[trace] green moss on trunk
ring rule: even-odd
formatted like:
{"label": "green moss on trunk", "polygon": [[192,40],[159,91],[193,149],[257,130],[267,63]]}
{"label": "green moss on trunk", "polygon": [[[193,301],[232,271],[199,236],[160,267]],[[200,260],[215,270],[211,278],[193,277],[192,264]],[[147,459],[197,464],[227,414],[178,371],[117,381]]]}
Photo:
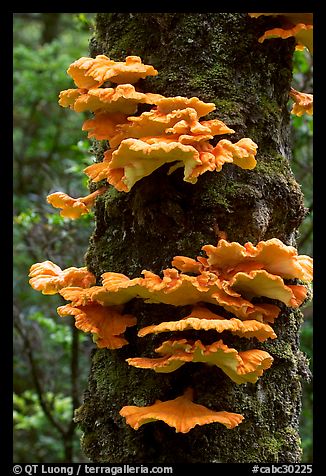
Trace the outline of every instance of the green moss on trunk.
{"label": "green moss on trunk", "polygon": [[[111,189],[97,200],[96,225],[86,257],[87,266],[99,277],[105,271],[119,272],[135,278],[144,268],[158,273],[169,266],[174,255],[197,256],[205,243],[216,244],[218,230],[226,231],[229,241],[251,242],[277,237],[287,244],[295,245],[295,233],[305,214],[301,191],[290,170],[289,119],[287,101],[292,69],[293,40],[274,40],[260,44],[257,39],[271,19],[252,20],[245,14],[216,13],[198,14],[98,13],[96,37],[91,42],[91,55],[104,53],[116,60],[124,59],[126,55],[139,55],[148,64],[153,64],[160,75],[138,82],[139,89],[168,95],[196,96],[205,101],[214,102],[218,108],[209,117],[222,119],[237,132],[228,138],[233,142],[248,136],[258,144],[257,167],[249,172],[227,163],[219,173],[204,173],[195,185],[184,183],[181,169],[168,176],[165,166],[138,182],[128,194]],[[152,356],[154,348],[170,337],[170,333],[139,339],[136,334],[139,328],[149,324],[185,316],[190,308],[149,304],[136,299],[127,304],[126,311],[134,313],[138,320],[137,326],[126,333],[130,344],[118,351],[98,350],[94,352],[88,390],[76,418],[84,432],[82,446],[86,455],[94,462],[174,463],[179,462],[299,462],[301,453],[298,428],[301,400],[301,377],[306,373],[305,361],[298,349],[298,333],[302,314],[284,309],[274,326],[279,339],[263,344],[225,334],[222,340],[240,350],[254,347],[268,350],[274,358],[273,365],[256,384],[236,385],[218,369],[199,364],[188,364],[171,374],[160,374],[128,366],[124,359],[135,356]],[[178,434],[162,422],[148,424],[136,431],[126,425],[118,412],[123,405],[150,405],[157,399],[166,400],[180,395],[186,386],[194,386],[196,401],[213,409],[243,413],[245,421],[232,431],[217,424],[196,427],[187,434]],[[201,338],[204,343],[220,339],[214,332],[200,333],[189,331],[184,334],[193,339]],[[98,156],[99,161],[104,150],[100,146]]]}

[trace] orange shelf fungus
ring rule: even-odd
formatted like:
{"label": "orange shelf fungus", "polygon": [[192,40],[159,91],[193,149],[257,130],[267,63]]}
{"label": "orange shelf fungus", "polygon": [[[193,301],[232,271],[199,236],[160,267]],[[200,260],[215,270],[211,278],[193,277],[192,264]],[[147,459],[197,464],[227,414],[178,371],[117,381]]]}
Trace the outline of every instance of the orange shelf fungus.
{"label": "orange shelf fungus", "polygon": [[142,178],[149,175],[165,163],[180,162],[185,166],[185,178],[196,165],[200,163],[199,154],[193,147],[182,144],[178,142],[162,142],[154,144],[149,144],[141,140],[135,139],[124,139],[121,143],[118,149],[112,153],[112,159],[110,163],[110,169],[111,173],[118,173],[119,180],[109,177],[110,182],[117,190],[124,191],[125,189],[130,190],[134,184]]}
{"label": "orange shelf fungus", "polygon": [[279,276],[285,279],[298,279],[309,282],[312,281],[312,258],[305,255],[298,255],[297,251],[294,247],[285,245],[282,241],[272,237],[272,239],[259,242],[255,247],[250,241],[242,245],[236,242],[229,242],[223,239],[219,241],[216,247],[212,245],[206,245],[201,248],[207,255],[207,265],[208,269],[218,274],[222,274],[228,278],[232,277],[236,272],[245,271],[245,267],[249,262],[251,266],[257,264],[257,269],[263,268],[268,272]]}
{"label": "orange shelf fungus", "polygon": [[274,239],[260,242],[255,246],[249,242],[244,245],[234,242],[230,243],[221,238],[216,247],[212,245],[206,245],[201,248],[207,253],[207,258],[198,257],[197,261],[183,256],[175,256],[171,263],[182,271],[189,269],[191,273],[197,274],[197,280],[206,273],[214,274],[216,278],[215,283],[228,294],[234,297],[240,295],[249,299],[258,296],[263,296],[278,300],[291,307],[299,307],[307,296],[307,288],[302,285],[286,285],[282,279],[299,279],[306,282],[312,282],[312,259],[305,255],[299,255],[294,247],[284,245],[280,240]]}
{"label": "orange shelf fungus", "polygon": [[256,319],[271,322],[276,318],[280,310],[277,306],[265,303],[259,304],[250,303],[250,299],[257,296],[263,296],[279,300],[285,304],[295,308],[301,305],[307,294],[307,289],[302,285],[286,285],[282,279],[300,279],[309,283],[312,279],[312,259],[306,255],[299,256],[293,247],[284,245],[281,241],[273,239],[265,242],[259,242],[256,248],[252,243],[247,243],[243,246],[236,242],[230,243],[225,240],[220,240],[217,247],[206,245],[202,248],[207,254],[208,258],[197,261],[190,258],[179,256],[175,257],[172,263],[183,271],[189,271],[197,276],[190,276],[173,268],[163,270],[163,278],[146,270],[142,273],[144,277],[131,280],[126,276],[116,273],[106,273],[102,274],[103,288],[99,288],[94,295],[95,300],[102,299],[104,304],[108,305],[121,304],[135,297],[140,297],[149,302],[161,302],[166,304],[179,305],[195,304],[199,302],[207,302],[220,305],[241,319]]}
{"label": "orange shelf fungus", "polygon": [[84,197],[77,198],[75,199],[64,193],[58,192],[51,194],[47,197],[47,200],[53,207],[62,209],[60,215],[66,218],[75,219],[79,218],[83,215],[89,213],[92,207],[94,206],[96,198],[107,190],[107,187],[103,187]]}
{"label": "orange shelf fungus", "polygon": [[[185,108],[165,114],[156,109],[147,112],[143,112],[140,116],[131,116],[127,117],[121,114],[120,117],[109,113],[95,114],[95,117],[85,122],[83,126],[83,130],[91,130],[89,137],[94,137],[99,140],[104,139],[108,140],[112,148],[118,147],[123,139],[132,138],[136,139],[158,137],[164,138],[175,137],[182,143],[188,140],[198,140],[199,136],[202,141],[203,133],[206,140],[212,138],[217,135],[234,133],[234,130],[227,127],[223,122],[218,120],[204,121],[198,121],[198,115],[196,110],[192,108]],[[183,136],[190,133],[190,139]]]}
{"label": "orange shelf fungus", "polygon": [[[150,334],[155,334],[165,332],[172,332],[188,330],[214,330],[219,333],[226,331],[228,331],[235,335],[242,337],[249,338],[255,337],[259,342],[262,342],[269,338],[274,339],[277,337],[274,331],[270,325],[254,320],[248,320],[242,321],[236,318],[226,319],[209,311],[205,310],[200,307],[195,307],[188,317],[187,315],[186,317],[177,321],[170,321],[162,322],[156,325],[151,325],[143,328],[138,331],[138,337],[144,337]],[[207,313],[209,316],[207,319]]]}
{"label": "orange shelf fungus", "polygon": [[71,76],[78,88],[90,89],[101,86],[108,78],[105,76],[110,73],[111,68],[115,62],[111,60],[107,56],[103,55],[99,55],[95,57],[97,58],[82,57],[72,63],[67,70],[67,73]]}
{"label": "orange shelf fungus", "polygon": [[293,114],[300,117],[304,114],[313,115],[313,94],[303,93],[296,91],[292,86],[289,95],[294,101],[294,103],[291,112]]}
{"label": "orange shelf fungus", "polygon": [[249,299],[258,296],[263,296],[278,300],[290,307],[297,307],[301,305],[307,294],[307,289],[303,286],[297,286],[297,289],[301,287],[304,291],[300,296],[295,293],[290,286],[285,285],[283,279],[278,276],[271,274],[264,270],[253,270],[248,273],[240,272],[234,275],[229,282],[226,280],[224,287],[225,291],[228,292],[229,288],[238,292],[243,296],[245,296]]}
{"label": "orange shelf fungus", "polygon": [[100,88],[87,90],[83,89],[70,89],[62,91],[59,96],[59,104],[64,107],[68,107],[78,112],[90,111],[95,112],[105,112],[127,114],[134,114],[137,110],[138,104],[155,104],[162,96],[157,94],[147,93],[142,93],[135,90],[134,86],[127,84],[122,84],[114,88]]}
{"label": "orange shelf fungus", "polygon": [[[143,277],[131,279],[120,273],[107,272],[102,275],[102,286],[97,286],[87,290],[80,288],[61,290],[64,299],[81,302],[95,301],[107,306],[124,304],[134,298],[140,298],[151,303],[161,303],[179,306],[205,302],[219,305],[242,320],[255,320],[263,322],[273,322],[281,310],[277,305],[266,303],[252,303],[251,299],[260,296],[278,300],[290,307],[299,307],[307,296],[307,287],[299,284],[285,284],[283,279],[298,279],[308,282],[312,281],[312,259],[304,255],[299,256],[293,247],[284,245],[281,241],[274,239],[263,242],[259,242],[257,246],[247,243],[243,246],[236,242],[230,243],[222,239],[217,246],[206,245],[202,248],[207,254],[208,258],[198,258],[198,262],[191,258],[176,256],[172,262],[181,272],[174,268],[163,270],[163,278],[145,269],[142,273]],[[196,275],[187,275],[186,271]]]}
{"label": "orange shelf fungus", "polygon": [[96,278],[92,273],[88,271],[86,267],[79,268],[71,267],[64,270],[50,261],[44,261],[44,262],[33,264],[30,269],[29,277],[30,277],[29,283],[33,289],[43,292],[41,294],[50,295],[57,294],[62,289],[71,286],[77,286],[81,289],[88,288],[96,283]]}
{"label": "orange shelf fungus", "polygon": [[[184,166],[184,180],[191,183],[196,183],[199,175],[208,170],[213,171],[220,171],[224,163],[231,162],[244,169],[253,169],[257,163],[254,157],[257,147],[255,143],[249,139],[242,139],[235,144],[227,140],[221,140],[215,148],[208,143],[206,151],[199,145],[193,143],[187,145],[183,144],[176,138],[170,139],[166,137],[162,138],[124,139],[116,150],[105,152],[103,166],[94,163],[83,171],[90,177],[97,177],[96,171],[101,169],[101,178],[105,173],[108,182],[120,191],[130,191],[134,184],[142,178],[147,176],[164,164],[176,162],[170,169],[169,173],[180,167]],[[211,165],[206,166],[207,159]]]}
{"label": "orange shelf fungus", "polygon": [[250,382],[255,383],[265,370],[271,367],[273,359],[267,352],[255,349],[240,352],[225,345],[222,340],[218,341],[206,346],[199,340],[192,342],[185,339],[166,341],[154,351],[162,355],[162,357],[156,358],[132,358],[126,359],[129,365],[139,368],[147,369],[151,369],[159,373],[169,373],[174,371],[179,368],[187,362],[204,363],[217,366],[233,380],[237,384]]}
{"label": "orange shelf fungus", "polygon": [[87,333],[89,332],[94,334],[94,340],[99,348],[117,349],[122,347],[128,343],[123,334],[127,328],[136,324],[136,318],[132,315],[126,314],[122,315],[118,310],[108,307],[104,307],[96,303],[92,303],[84,306],[77,306],[75,307],[70,304],[56,308],[58,313],[62,317],[70,315],[75,317],[75,326],[80,330]]}
{"label": "orange shelf fungus", "polygon": [[[93,300],[107,306],[123,304],[134,298],[140,298],[151,303],[161,303],[179,306],[205,302],[219,305],[242,320],[254,320],[272,322],[279,314],[280,308],[274,304],[264,303],[254,303],[250,301],[253,297],[262,296],[278,300],[291,307],[299,307],[307,296],[307,288],[302,285],[285,284],[283,279],[298,279],[308,282],[312,281],[312,259],[304,255],[298,255],[295,248],[285,245],[279,240],[274,239],[261,242],[256,246],[249,242],[244,245],[235,242],[230,243],[223,239],[216,246],[206,245],[202,248],[207,254],[208,258],[198,258],[198,262],[191,258],[178,256],[173,259],[172,264],[179,268],[181,272],[174,268],[163,270],[163,278],[144,269],[142,277],[131,279],[122,274],[109,272],[102,274],[102,285],[89,290],[74,289],[71,296],[71,290],[62,290],[61,294],[68,300]],[[188,271],[196,276],[184,274]]]}
{"label": "orange shelf fungus", "polygon": [[[278,315],[280,311],[280,307],[270,304],[254,304],[237,294],[233,295],[222,289],[217,277],[212,273],[208,273],[197,276],[189,276],[185,274],[180,274],[174,269],[163,270],[163,278],[148,271],[143,271],[144,278],[135,278],[131,280],[123,274],[107,272],[102,275],[102,286],[93,291],[86,292],[80,288],[80,297],[90,296],[94,300],[106,305],[117,305],[125,303],[135,297],[142,298],[145,302],[170,304],[177,306],[206,302],[219,305],[231,312],[241,319],[252,319],[273,321]],[[62,294],[65,299],[70,295]]]}
{"label": "orange shelf fungus", "polygon": [[257,146],[250,138],[244,138],[234,144],[225,139],[219,141],[215,147],[205,141],[197,144],[193,144],[193,147],[199,152],[200,164],[193,169],[186,181],[192,183],[196,183],[198,176],[207,171],[214,171],[218,172],[222,170],[222,166],[226,163],[232,163],[243,169],[251,169],[255,168],[256,164],[255,158]]}
{"label": "orange shelf fungus", "polygon": [[[216,247],[207,244],[202,248],[207,254],[208,258],[198,258],[198,261],[186,257],[178,256],[174,258],[173,264],[181,269],[181,273],[175,268],[163,270],[163,278],[145,269],[142,273],[143,277],[131,279],[120,273],[107,272],[102,275],[102,286],[94,286],[90,289],[84,289],[77,285],[60,290],[61,295],[67,300],[84,304],[93,301],[106,306],[121,305],[136,297],[151,303],[161,303],[179,306],[205,302],[219,305],[242,320],[255,320],[263,322],[273,322],[280,312],[280,308],[274,304],[250,302],[253,297],[263,296],[278,300],[291,307],[299,307],[307,296],[307,288],[299,284],[285,284],[283,279],[298,279],[308,282],[312,281],[312,259],[304,255],[298,255],[295,248],[284,245],[281,241],[274,239],[263,242],[259,242],[257,246],[247,243],[243,246],[236,242],[230,243],[222,238]],[[184,274],[188,271],[196,276]]]}
{"label": "orange shelf fungus", "polygon": [[141,58],[137,56],[127,56],[125,62],[116,62],[104,55],[99,55],[94,58],[84,57],[77,60],[70,65],[67,72],[73,79],[78,88],[84,88],[88,89],[100,87],[105,81],[110,81],[119,84],[127,83],[132,84],[136,82],[140,79],[144,79],[148,76],[156,76],[158,73],[153,66],[142,64]]}
{"label": "orange shelf fungus", "polygon": [[278,38],[286,39],[293,36],[296,40],[297,44],[297,49],[303,49],[305,46],[312,54],[313,50],[313,13],[249,13],[249,16],[256,18],[260,16],[277,16],[282,24],[282,28],[279,27],[268,30],[257,40],[261,43],[267,39]]}
{"label": "orange shelf fungus", "polygon": [[[119,191],[128,192],[137,181],[147,176],[166,163],[175,163],[170,167],[168,175],[180,167],[185,167],[184,180],[193,184],[197,182],[199,176],[207,171],[220,171],[225,163],[232,163],[244,169],[253,169],[256,164],[255,158],[257,146],[249,137],[242,139],[234,144],[224,138],[214,147],[208,142],[217,135],[230,134],[236,132],[218,119],[202,121],[198,119],[216,109],[215,103],[205,103],[196,97],[188,98],[180,96],[166,98],[160,94],[138,92],[131,83],[150,75],[154,76],[158,73],[152,66],[142,65],[140,57],[128,56],[125,62],[116,63],[104,55],[99,55],[95,58],[83,57],[73,63],[67,70],[79,88],[60,91],[59,104],[64,107],[69,107],[77,112],[90,111],[95,113],[94,118],[86,120],[83,125],[83,130],[88,131],[88,137],[93,137],[99,140],[108,140],[111,148],[105,153],[102,166],[97,163],[89,166],[83,171],[94,181],[105,179]],[[138,104],[148,104],[153,106],[152,110],[131,117],[127,115],[138,113]],[[115,88],[101,87],[108,80],[119,83]]]}
{"label": "orange shelf fungus", "polygon": [[126,423],[136,430],[144,424],[159,420],[164,422],[171,427],[175,428],[176,432],[187,433],[197,425],[203,425],[217,422],[223,424],[226,428],[231,429],[237,426],[243,421],[244,417],[240,414],[223,411],[216,412],[198,404],[192,402],[193,398],[193,390],[189,387],[183,395],[172,400],[162,402],[158,400],[152,405],[144,407],[132,406],[125,406],[119,411],[120,415],[126,419]]}

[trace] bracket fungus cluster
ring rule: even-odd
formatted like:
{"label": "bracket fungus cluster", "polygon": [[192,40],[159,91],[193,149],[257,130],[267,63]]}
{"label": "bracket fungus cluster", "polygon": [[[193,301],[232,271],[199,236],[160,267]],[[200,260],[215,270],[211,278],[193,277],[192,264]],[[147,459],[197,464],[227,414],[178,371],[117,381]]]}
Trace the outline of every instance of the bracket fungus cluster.
{"label": "bracket fungus cluster", "polygon": [[[304,50],[306,47],[310,53],[313,53],[313,13],[249,13],[249,16],[253,18],[257,18],[261,16],[271,16],[276,17],[281,24],[281,27],[277,27],[266,31],[258,40],[261,43],[268,39],[277,38],[286,39],[292,37],[294,37],[296,41],[296,50]],[[291,112],[293,114],[300,117],[304,114],[313,115],[313,95],[311,94],[299,92],[292,88],[291,87],[289,94],[290,97],[294,102]]]}
{"label": "bracket fungus cluster", "polygon": [[[101,286],[95,285],[95,278],[89,273],[86,280],[81,267],[80,278],[73,279],[63,278],[72,274],[71,269],[63,271],[50,262],[40,263],[32,266],[30,283],[33,288],[48,294],[58,292],[70,303],[57,309],[60,316],[74,315],[76,327],[85,332],[91,332],[98,347],[112,349],[117,349],[128,343],[123,335],[127,327],[136,325],[136,317],[129,314],[123,314],[123,304],[137,297],[148,303],[167,303],[175,306],[192,305],[191,314],[179,320],[165,321],[139,329],[138,337],[167,332],[181,332],[186,330],[203,331],[214,330],[218,335],[227,331],[234,335],[263,342],[277,337],[271,325],[280,313],[280,305],[267,303],[254,304],[251,299],[258,296],[271,298],[293,308],[300,306],[307,296],[307,285],[312,279],[312,259],[304,255],[298,255],[296,250],[276,239],[260,242],[255,247],[251,242],[243,245],[221,239],[216,246],[206,245],[202,248],[208,257],[199,256],[196,260],[188,257],[176,256],[171,263],[175,267],[163,271],[163,278],[145,269],[142,277],[131,279],[121,273],[103,272]],[[255,383],[272,364],[273,358],[268,352],[257,349],[241,351],[229,347],[220,339],[207,346],[200,341],[179,338],[165,341],[155,350],[159,357],[136,357],[126,359],[127,363],[133,367],[152,370],[158,373],[171,373],[188,362],[201,363],[218,367],[236,384]],[[191,390],[183,396],[167,402],[158,401],[149,407],[125,406],[119,412],[133,428],[137,429],[143,424],[159,419],[174,427],[177,432],[187,432],[194,426],[218,421],[230,429],[241,422],[244,416],[228,412],[214,412],[191,402]],[[225,318],[206,308],[205,303],[216,304],[238,317]],[[299,284],[285,284],[286,280],[298,280]],[[49,276],[48,270],[58,269],[57,273]],[[182,404],[183,412],[178,410]]]}
{"label": "bracket fungus cluster", "polygon": [[[84,173],[95,183],[105,180],[119,191],[129,192],[136,182],[149,175],[164,164],[170,163],[169,175],[179,167],[184,167],[184,180],[195,184],[200,175],[208,171],[220,171],[225,163],[231,163],[243,169],[253,169],[256,165],[255,157],[257,146],[250,138],[243,138],[234,144],[226,138],[220,139],[214,147],[210,141],[216,137],[236,132],[218,119],[206,120],[200,119],[216,109],[214,103],[206,103],[195,97],[165,97],[159,94],[141,92],[134,85],[140,79],[144,79],[148,76],[155,76],[159,73],[151,65],[144,65],[138,56],[128,56],[124,62],[116,62],[103,55],[99,55],[94,58],[83,57],[71,64],[67,71],[78,87],[62,91],[59,96],[59,104],[63,107],[68,107],[77,112],[91,111],[95,115],[84,122],[82,129],[88,132],[88,137],[108,141],[109,149],[104,153],[102,162],[95,163],[85,168]],[[103,187],[88,196],[74,199],[64,193],[58,192],[49,195],[47,201],[55,207],[61,208],[61,216],[74,219],[88,212],[94,204],[97,196],[105,192],[107,188]],[[147,104],[152,109],[141,113],[137,106]]]}
{"label": "bracket fungus cluster", "polygon": [[[201,248],[207,257],[174,256],[171,268],[162,270],[161,276],[144,269],[141,276],[131,279],[123,274],[108,271],[101,275],[101,284],[97,284],[96,277],[85,268],[70,268],[63,270],[50,261],[34,264],[30,270],[30,286],[44,294],[59,294],[69,303],[56,309],[60,316],[74,316],[76,328],[92,335],[97,347],[115,350],[129,344],[124,335],[126,329],[137,324],[136,316],[124,313],[124,305],[134,298],[141,299],[146,303],[168,304],[177,307],[191,305],[191,313],[180,320],[164,321],[138,329],[138,337],[170,332],[194,331],[194,339],[180,337],[163,341],[155,351],[159,357],[139,356],[126,359],[128,365],[161,373],[173,372],[190,362],[217,367],[236,384],[255,383],[273,363],[273,358],[268,352],[258,349],[239,351],[226,345],[219,336],[226,332],[248,339],[255,339],[259,342],[278,338],[272,326],[284,305],[295,309],[307,298],[308,286],[312,279],[312,258],[298,255],[296,249],[275,239],[242,245],[220,237],[217,246],[207,244]],[[128,56],[125,62],[116,62],[103,55],[92,58],[80,58],[67,69],[78,88],[60,92],[59,104],[79,112],[90,111],[95,115],[84,122],[83,127],[89,137],[108,141],[110,147],[104,154],[103,161],[89,166],[84,171],[94,183],[104,179],[120,192],[129,192],[136,182],[149,175],[163,164],[170,163],[169,174],[179,167],[184,167],[184,180],[195,185],[199,176],[207,171],[220,171],[225,163],[231,163],[244,169],[254,169],[257,145],[250,138],[244,138],[235,143],[223,138],[214,146],[209,141],[217,136],[235,132],[218,119],[206,120],[200,119],[215,109],[214,103],[206,103],[195,97],[168,97],[139,91],[134,84],[141,79],[159,74],[152,66],[143,64],[138,56]],[[186,433],[195,426],[218,422],[230,429],[241,423],[245,416],[225,411],[214,411],[193,402],[194,389],[188,387],[182,396],[163,402],[158,400],[152,405],[144,407],[124,406],[119,413],[134,430],[151,421],[161,420],[179,432]],[[51,194],[47,199],[54,207],[61,208],[61,216],[76,218],[89,211],[98,196],[108,190],[106,185],[85,197],[74,199],[61,192]],[[218,340],[208,345],[196,337],[196,331],[216,331]],[[222,316],[208,309],[207,304],[217,305],[223,309]],[[151,110],[140,113],[138,104],[152,105]]]}

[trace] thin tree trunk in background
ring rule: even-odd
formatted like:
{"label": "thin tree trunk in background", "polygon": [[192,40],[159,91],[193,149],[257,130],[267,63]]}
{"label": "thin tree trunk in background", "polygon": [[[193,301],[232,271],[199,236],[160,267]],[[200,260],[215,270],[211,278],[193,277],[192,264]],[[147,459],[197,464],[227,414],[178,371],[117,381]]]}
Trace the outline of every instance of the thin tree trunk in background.
{"label": "thin tree trunk in background", "polygon": [[78,380],[79,376],[79,331],[75,326],[73,322],[71,322],[71,333],[72,337],[71,356],[70,366],[71,374],[71,393],[72,411],[72,415],[70,423],[66,431],[64,436],[64,440],[65,462],[68,463],[73,462],[74,457],[74,453],[73,442],[75,434],[76,426],[74,419],[74,411],[78,408],[80,403],[79,398]]}
{"label": "thin tree trunk in background", "polygon": [[41,16],[41,20],[43,25],[42,32],[41,44],[49,43],[54,40],[57,36],[59,27],[61,13],[42,13]]}
{"label": "thin tree trunk in background", "polygon": [[[140,83],[143,90],[170,96],[197,96],[202,100],[216,103],[216,110],[208,118],[219,118],[236,131],[231,138],[232,142],[248,136],[259,145],[256,169],[247,171],[227,163],[219,173],[206,172],[194,186],[182,180],[183,172],[179,169],[168,177],[164,166],[135,185],[129,193],[120,193],[112,188],[98,200],[96,211],[96,225],[86,258],[87,267],[98,276],[107,271],[123,273],[132,278],[138,276],[144,268],[156,273],[170,266],[175,254],[196,258],[204,244],[217,244],[217,230],[226,232],[229,241],[256,242],[276,237],[289,245],[295,245],[296,230],[305,214],[301,191],[290,169],[289,118],[287,103],[291,80],[294,40],[273,40],[260,44],[257,40],[271,20],[267,19],[252,20],[246,14],[216,13],[99,13],[96,34],[91,43],[91,55],[106,54],[114,60],[123,60],[128,55],[137,55],[160,71],[159,75]],[[275,358],[272,367],[254,384],[235,385],[220,369],[202,364],[188,364],[169,374],[161,374],[128,366],[124,359],[136,356],[153,356],[153,350],[173,334],[137,338],[137,330],[146,325],[184,317],[189,312],[190,306],[177,307],[157,304],[146,304],[134,298],[124,309],[137,316],[137,325],[126,332],[129,345],[114,351],[104,349],[94,351],[88,389],[83,404],[77,412],[76,419],[83,429],[82,449],[93,462],[125,463],[236,462],[300,462],[301,453],[298,429],[301,404],[301,379],[307,372],[305,360],[299,350],[298,331],[303,318],[301,312],[283,307],[282,313],[273,326],[278,338],[264,343],[223,334],[223,342],[239,350],[254,348],[267,350]],[[167,400],[180,396],[188,385],[195,389],[195,401],[215,410],[224,410],[243,414],[246,420],[231,431],[218,424],[196,427],[187,434],[179,434],[162,422],[149,423],[135,432],[118,413],[123,405],[151,405],[156,399]],[[192,339],[200,338],[204,343],[216,341],[216,333],[189,331],[183,335]],[[102,158],[104,146],[97,144],[98,161]],[[219,313],[224,312],[217,306],[208,306]]]}

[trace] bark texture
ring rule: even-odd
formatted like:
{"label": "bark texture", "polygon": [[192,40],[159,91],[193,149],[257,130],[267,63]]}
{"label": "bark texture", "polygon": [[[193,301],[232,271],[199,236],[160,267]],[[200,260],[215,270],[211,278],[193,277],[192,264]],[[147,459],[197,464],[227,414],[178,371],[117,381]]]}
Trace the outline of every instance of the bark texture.
{"label": "bark texture", "polygon": [[[216,110],[206,118],[219,118],[236,131],[230,138],[233,142],[248,136],[259,145],[255,170],[246,171],[227,163],[219,173],[204,173],[195,185],[183,182],[183,171],[178,170],[168,177],[164,166],[135,185],[129,193],[119,192],[112,188],[97,200],[95,228],[86,257],[87,266],[98,278],[105,271],[124,273],[131,278],[139,275],[144,268],[156,273],[169,266],[174,255],[196,257],[205,243],[217,244],[217,230],[225,231],[229,241],[256,242],[275,237],[290,245],[295,245],[296,230],[305,214],[301,191],[290,169],[289,116],[287,104],[292,72],[293,40],[271,40],[261,44],[256,40],[270,23],[270,18],[250,19],[246,14],[216,13],[102,13],[97,16],[96,36],[91,42],[91,55],[105,54],[116,60],[122,60],[128,55],[139,55],[146,64],[152,64],[159,72],[159,76],[138,82],[139,89],[169,96],[197,96],[202,100],[216,103]],[[266,350],[274,357],[273,366],[254,384],[235,385],[220,369],[202,364],[187,364],[171,374],[161,374],[128,366],[124,359],[136,356],[154,356],[153,349],[173,335],[168,333],[138,339],[137,330],[145,325],[185,317],[191,308],[145,303],[135,298],[124,308],[138,317],[138,325],[125,332],[130,344],[117,351],[103,350],[94,351],[88,389],[85,393],[84,403],[76,413],[76,419],[83,430],[82,449],[93,462],[134,463],[229,462],[299,462],[301,455],[298,427],[301,403],[301,379],[307,372],[306,362],[299,350],[298,332],[302,318],[301,313],[285,307],[273,326],[279,338],[260,344],[254,339],[242,339],[223,333],[223,341],[239,350],[258,348]],[[188,385],[195,389],[195,401],[213,409],[242,413],[246,420],[231,431],[218,424],[196,427],[187,434],[179,434],[162,422],[148,423],[135,432],[118,413],[123,405],[150,405],[157,399],[166,400],[179,396]],[[217,340],[217,333],[188,331],[183,336],[209,343]],[[94,145],[99,161],[108,144],[98,143]],[[229,317],[233,316],[217,306],[209,305],[210,309]]]}

